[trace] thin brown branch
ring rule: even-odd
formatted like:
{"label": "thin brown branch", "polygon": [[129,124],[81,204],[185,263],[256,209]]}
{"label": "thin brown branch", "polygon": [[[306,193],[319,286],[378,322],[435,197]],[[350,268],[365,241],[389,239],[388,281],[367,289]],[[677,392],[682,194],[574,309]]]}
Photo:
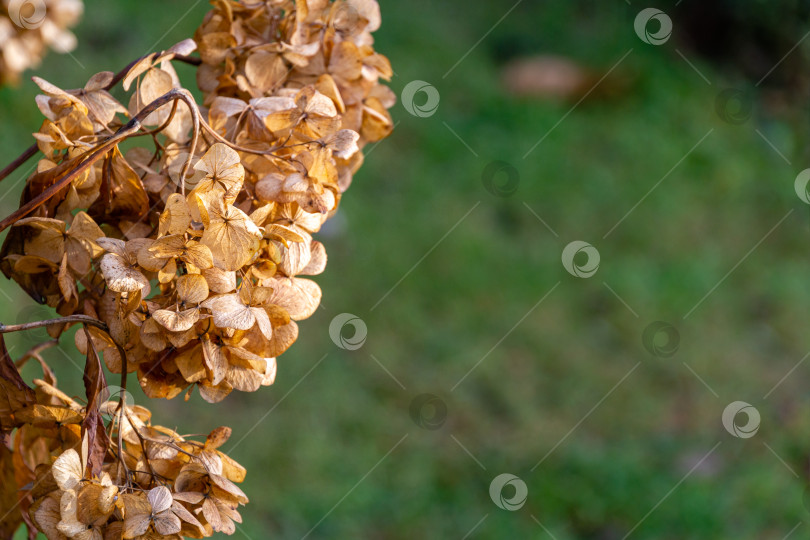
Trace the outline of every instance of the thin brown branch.
{"label": "thin brown branch", "polygon": [[[136,435],[139,441],[143,453],[144,461],[154,477],[155,472],[150,462],[148,452],[145,443],[144,438],[134,423],[133,423],[129,413],[125,408],[123,412],[126,415],[129,423],[133,431]],[[119,441],[120,439],[121,425],[119,420]]]}
{"label": "thin brown branch", "polygon": [[175,54],[172,60],[176,60],[194,66],[198,66],[202,64],[202,59],[199,57]]}
{"label": "thin brown branch", "polygon": [[[105,88],[105,90],[109,90],[115,86],[125,77],[134,66],[145,58],[153,55],[156,53],[150,53],[150,54],[142,56],[131,62],[116,74],[111,81]],[[200,58],[182,55],[174,55],[173,60],[175,59],[181,62],[197,66],[202,63]]]}
{"label": "thin brown branch", "polygon": [[125,350],[117,343],[115,343],[119,355],[121,360],[121,376],[120,385],[122,390],[119,399],[119,403],[116,410],[125,408],[125,397],[127,388],[128,368],[128,361]]}
{"label": "thin brown branch", "polygon": [[[187,103],[191,99],[189,92],[182,89],[173,89],[155,100],[144,108],[95,150],[88,151],[89,156],[76,167],[36,197],[31,200],[0,222],[0,232],[4,230],[36,209],[67,186],[84,171],[104,156],[119,143],[140,130],[142,126],[141,121],[160,107],[180,98]],[[190,159],[184,168],[184,173],[190,165]],[[198,110],[195,118],[199,119]],[[196,106],[192,107],[196,110]]]}
{"label": "thin brown branch", "polygon": [[118,84],[127,74],[134,66],[149,55],[144,55],[134,60],[117,73],[115,74],[113,78],[110,82],[104,89],[108,91]]}
{"label": "thin brown branch", "polygon": [[50,199],[67,186],[84,171],[101,158],[122,140],[126,139],[130,135],[140,129],[140,122],[134,119],[123,126],[120,130],[101,145],[99,149],[93,152],[79,165],[44,191],[0,222],[0,231],[4,230],[17,221],[23,218]]}
{"label": "thin brown branch", "polygon": [[59,324],[65,324],[75,322],[92,325],[102,329],[108,331],[107,325],[103,322],[95,318],[84,315],[71,315],[65,317],[14,325],[5,325],[0,322],[0,333],[5,333],[28,330]]}
{"label": "thin brown branch", "polygon": [[202,117],[200,120],[200,124],[205,130],[208,133],[217,141],[227,145],[228,146],[237,151],[259,155],[271,155],[275,157],[282,157],[273,154],[284,147],[284,145],[276,146],[266,150],[259,150],[241,146],[230,141],[215,131]]}
{"label": "thin brown branch", "polygon": [[193,127],[193,134],[189,154],[181,172],[180,176],[181,190],[184,197],[185,195],[185,179],[192,162],[199,138],[201,122],[204,122],[200,116],[198,107],[191,93],[185,89],[179,89],[180,95],[184,96],[183,100],[188,107],[192,117]]}
{"label": "thin brown branch", "polygon": [[38,152],[38,145],[35,143],[30,146],[19,156],[0,172],[0,182],[26,162]]}
{"label": "thin brown branch", "polygon": [[[38,147],[35,142],[25,150],[7,166],[0,171],[0,181],[2,181],[31,158],[38,153]],[[124,68],[114,75],[109,84],[103,88],[109,91],[114,87],[125,77],[132,67],[145,58],[151,55],[145,55],[131,62]],[[195,57],[183,55],[174,55],[173,59],[190,65],[199,66],[202,62],[199,57]]]}
{"label": "thin brown branch", "polygon": [[140,133],[137,135],[154,135],[160,133],[165,130],[172,121],[173,120],[178,107],[178,101],[174,101],[169,116],[163,124],[156,128],[152,130],[145,131],[144,133]]}

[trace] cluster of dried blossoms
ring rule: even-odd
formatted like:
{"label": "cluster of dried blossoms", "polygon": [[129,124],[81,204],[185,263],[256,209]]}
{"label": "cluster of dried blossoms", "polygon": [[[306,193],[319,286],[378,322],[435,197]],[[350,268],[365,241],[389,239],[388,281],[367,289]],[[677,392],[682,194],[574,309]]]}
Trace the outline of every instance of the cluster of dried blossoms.
{"label": "cluster of dried blossoms", "polygon": [[[371,33],[381,25],[377,0],[216,0],[193,39],[138,60],[117,75],[99,72],[82,89],[66,91],[40,79],[37,105],[46,118],[36,137],[40,160],[23,193],[20,209],[0,223],[0,230],[11,226],[0,256],[0,269],[38,301],[55,308],[62,318],[47,324],[54,343],[70,325],[82,324],[74,344],[87,358],[85,373],[86,403],[81,405],[61,392],[36,347],[14,364],[0,343],[0,429],[7,445],[0,445],[0,514],[11,509],[0,521],[0,537],[5,538],[23,521],[51,539],[163,538],[202,537],[218,532],[232,533],[246,497],[233,483],[243,481],[246,470],[217,450],[231,432],[226,428],[215,429],[204,442],[189,441],[173,430],[149,424],[150,411],[121,399],[106,402],[103,362],[126,389],[127,374],[134,372],[147,397],[170,398],[198,390],[204,400],[217,403],[234,390],[251,392],[274,382],[277,358],[298,338],[297,322],[315,313],[322,293],[316,282],[305,278],[323,272],[326,262],[325,247],[312,236],[333,213],[362,161],[362,146],[386,137],[394,127],[388,112],[396,97],[378,81],[392,75],[388,60],[374,51]],[[171,65],[175,61],[194,63],[204,102],[198,107]],[[18,366],[31,357],[40,361],[46,374],[33,390],[19,377]],[[125,106],[107,91],[120,81],[131,94]]]}
{"label": "cluster of dried blossoms", "polygon": [[0,0],[0,85],[7,82],[17,83],[23,71],[38,66],[49,47],[60,54],[72,51],[76,46],[76,37],[68,30],[77,23],[83,12],[82,0]]}

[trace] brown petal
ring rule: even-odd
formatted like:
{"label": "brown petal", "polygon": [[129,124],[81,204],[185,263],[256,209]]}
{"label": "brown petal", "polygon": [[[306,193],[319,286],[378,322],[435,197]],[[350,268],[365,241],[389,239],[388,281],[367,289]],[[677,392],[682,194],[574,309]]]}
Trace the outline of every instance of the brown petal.
{"label": "brown petal", "polygon": [[273,333],[273,337],[270,342],[266,354],[269,356],[276,357],[280,355],[290,347],[298,337],[298,326],[293,320],[289,324],[275,328]]}
{"label": "brown petal", "polygon": [[53,464],[52,471],[54,478],[61,489],[68,490],[78,485],[84,474],[84,469],[78,453],[74,449],[69,449],[60,455]]}
{"label": "brown petal", "polygon": [[199,309],[193,308],[178,312],[173,310],[157,310],[152,315],[155,320],[167,329],[173,332],[182,332],[188,330],[194,326],[200,317]]}
{"label": "brown petal", "polygon": [[189,242],[186,246],[185,252],[181,257],[181,259],[201,270],[207,269],[213,267],[213,254],[208,246],[195,242]]}
{"label": "brown petal", "polygon": [[236,273],[233,271],[225,271],[215,267],[202,269],[202,274],[205,278],[211,291],[222,294],[232,292],[236,287]]}
{"label": "brown petal", "polygon": [[180,235],[185,233],[191,224],[191,215],[186,201],[179,193],[173,193],[166,202],[165,208],[159,219],[159,235],[162,236],[166,234],[173,235]]}
{"label": "brown petal", "polygon": [[160,486],[155,488],[154,488],[147,493],[147,498],[152,508],[152,513],[160,513],[169,509],[173,499],[170,490],[164,486]]}
{"label": "brown petal", "polygon": [[215,344],[209,339],[203,338],[202,344],[203,357],[206,365],[212,374],[211,384],[215,386],[219,384],[226,376],[228,368],[228,362],[224,355],[221,347]]}
{"label": "brown petal", "polygon": [[204,367],[201,347],[196,347],[182,353],[175,358],[175,362],[179,370],[187,382],[192,383],[197,382],[206,377],[206,372]]}
{"label": "brown petal", "polygon": [[324,245],[320,242],[316,241],[312,241],[311,246],[311,257],[309,262],[299,273],[299,275],[308,275],[308,276],[321,274],[325,269],[327,262],[327,254]]}
{"label": "brown petal", "polygon": [[230,427],[222,426],[211,431],[207,437],[205,443],[205,448],[211,450],[216,449],[223,445],[230,438],[232,431]]}
{"label": "brown petal", "polygon": [[102,257],[100,265],[101,271],[110,289],[117,292],[133,292],[140,291],[149,286],[148,280],[137,270],[128,265],[120,256],[109,252]]}
{"label": "brown petal", "polygon": [[188,274],[179,277],[176,284],[178,295],[182,300],[188,304],[198,304],[208,298],[209,292],[208,284],[205,278],[199,274]]}
{"label": "brown petal", "polygon": [[274,289],[274,295],[269,301],[286,309],[291,319],[296,320],[304,320],[316,312],[321,299],[321,289],[314,281],[297,278],[278,278],[267,284]]}

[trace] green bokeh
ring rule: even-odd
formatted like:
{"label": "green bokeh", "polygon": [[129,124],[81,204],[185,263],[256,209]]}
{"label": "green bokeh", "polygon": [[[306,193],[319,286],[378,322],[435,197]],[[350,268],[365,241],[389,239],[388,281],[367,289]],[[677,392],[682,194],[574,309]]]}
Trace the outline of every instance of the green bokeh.
{"label": "green bokeh", "polygon": [[[501,21],[514,2],[410,1],[381,0],[383,21],[375,46],[390,58],[396,73],[390,85],[397,94],[413,79],[431,82],[442,96],[438,112],[427,118],[413,117],[399,104],[391,111],[398,126],[391,138],[366,150],[368,156],[336,218],[321,236],[331,257],[326,273],[316,279],[324,290],[322,310],[301,325],[301,340],[280,358],[277,384],[251,395],[233,393],[223,404],[151,402],[156,421],[187,433],[204,433],[221,424],[233,426],[234,436],[224,449],[249,470],[243,489],[251,499],[236,536],[260,539],[307,538],[462,538],[477,525],[468,538],[551,538],[562,539],[635,539],[781,539],[800,523],[794,538],[804,537],[810,523],[802,500],[810,445],[809,362],[794,368],[810,349],[807,327],[810,310],[808,208],[794,193],[794,177],[807,166],[807,107],[794,104],[774,111],[768,92],[735,77],[732,67],[712,65],[682,49],[709,84],[676,52],[676,40],[658,48],[641,42],[632,29],[638,7],[617,0],[597,9],[570,1],[523,2]],[[138,0],[107,2],[87,0],[87,13],[77,31],[80,45],[71,56],[50,55],[37,74],[62,87],[79,87],[95,71],[118,69],[135,57],[189,37],[208,7],[205,2]],[[594,94],[577,105],[510,97],[498,79],[502,59],[513,54],[560,53],[603,75],[627,54],[608,80],[630,81],[619,95]],[[36,87],[29,81],[17,89],[0,89],[0,162],[6,163],[28,145],[42,119],[32,100]],[[591,279],[572,278],[559,262],[563,248],[573,240],[586,240],[599,250],[602,265]],[[763,423],[753,439],[734,439],[720,423],[725,406],[740,399],[759,409]],[[363,347],[350,352],[335,347],[326,331],[333,317],[347,311],[365,320],[369,335]],[[727,87],[742,88],[755,98],[753,118],[738,127],[722,121],[715,112],[716,95]],[[489,498],[490,481],[506,471],[526,481],[529,499],[520,511],[501,511]],[[680,334],[679,350],[670,359],[653,358],[642,345],[643,328],[657,320],[670,322]],[[449,410],[444,424],[434,431],[417,427],[408,412],[412,400],[425,392],[439,396]],[[482,185],[482,172],[494,159],[509,163],[519,172],[518,190],[509,198],[494,197]],[[49,355],[67,391],[80,394],[79,358],[67,342]],[[31,301],[7,282],[0,305],[3,321],[15,321]],[[4,216],[15,208],[24,176],[21,171],[3,182],[0,207]],[[18,353],[26,348],[25,337],[9,338]]]}

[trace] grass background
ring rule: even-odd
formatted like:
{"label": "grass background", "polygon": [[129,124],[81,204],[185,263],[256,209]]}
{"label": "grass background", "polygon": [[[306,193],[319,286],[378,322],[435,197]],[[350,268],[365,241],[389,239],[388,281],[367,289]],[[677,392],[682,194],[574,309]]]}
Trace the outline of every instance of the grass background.
{"label": "grass background", "polygon": [[[236,536],[267,538],[465,538],[619,539],[623,537],[661,539],[778,539],[808,535],[810,517],[803,501],[810,441],[809,363],[796,366],[808,352],[808,207],[794,194],[793,179],[808,163],[805,104],[774,108],[767,92],[739,77],[732,66],[712,64],[681,50],[710,81],[709,85],[677,54],[677,39],[657,48],[639,41],[632,28],[639,7],[616,1],[597,7],[579,1],[522,2],[473,48],[514,4],[509,0],[486,2],[381,0],[384,25],[376,37],[378,50],[389,57],[397,73],[390,85],[398,95],[410,80],[429,81],[441,94],[440,107],[430,118],[414,118],[399,104],[391,111],[398,125],[391,138],[372,148],[337,217],[321,236],[331,259],[325,274],[317,278],[324,291],[323,309],[301,325],[301,340],[280,359],[277,383],[252,395],[233,393],[223,404],[151,402],[155,422],[202,434],[223,423],[233,427],[234,437],[224,448],[249,470],[243,488],[251,499]],[[208,8],[204,2],[141,0],[87,3],[74,56],[50,55],[37,74],[62,87],[80,87],[95,71],[119,69],[136,56],[189,37]],[[610,97],[595,95],[579,104],[513,98],[503,89],[498,76],[505,56],[551,52],[564,55],[602,74],[633,49],[605,82],[630,81],[624,91]],[[31,82],[0,90],[0,162],[8,162],[28,146],[41,118],[32,100],[36,90]],[[560,264],[561,249],[573,240],[586,240],[599,250],[602,265],[591,279],[572,278]],[[760,431],[751,439],[732,438],[720,423],[725,406],[738,399],[753,404],[762,415]],[[360,316],[368,326],[367,342],[357,351],[338,350],[327,335],[330,320],[344,311]],[[511,513],[494,506],[488,492],[491,479],[507,471],[527,482],[528,498],[524,508]],[[742,88],[754,97],[754,115],[743,125],[726,124],[715,112],[716,95],[726,87]],[[667,360],[651,356],[641,344],[643,328],[658,319],[674,325],[681,339],[676,354]],[[510,163],[519,173],[519,189],[509,198],[494,197],[482,186],[482,172],[494,159]],[[413,400],[426,392],[438,396],[447,408],[446,421],[435,431],[419,427],[408,412]],[[80,394],[79,359],[67,339],[62,351],[49,352],[65,389]],[[26,320],[43,314],[11,283],[4,284],[2,321]],[[0,203],[4,215],[14,210],[25,175],[21,171],[4,182]],[[9,340],[19,354],[30,345],[30,337],[14,335]],[[524,160],[524,154],[555,125],[550,135]],[[604,235],[643,198],[642,202],[604,239]]]}

